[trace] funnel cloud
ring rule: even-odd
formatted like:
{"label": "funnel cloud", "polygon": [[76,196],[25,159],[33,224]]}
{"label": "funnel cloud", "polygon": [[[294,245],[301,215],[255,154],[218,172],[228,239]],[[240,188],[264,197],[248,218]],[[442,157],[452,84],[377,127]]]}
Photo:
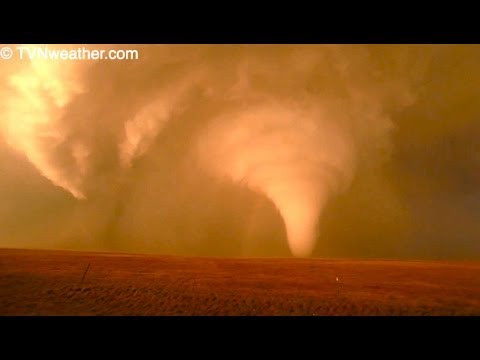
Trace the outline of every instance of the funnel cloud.
{"label": "funnel cloud", "polygon": [[[480,76],[480,46],[471,45],[174,45],[84,45],[91,49],[138,49],[139,57],[136,61],[13,59],[0,63],[0,197],[0,247],[112,250],[215,256],[319,256],[480,258],[478,208],[480,110],[476,101]],[[50,48],[75,49],[76,45],[55,45]]]}

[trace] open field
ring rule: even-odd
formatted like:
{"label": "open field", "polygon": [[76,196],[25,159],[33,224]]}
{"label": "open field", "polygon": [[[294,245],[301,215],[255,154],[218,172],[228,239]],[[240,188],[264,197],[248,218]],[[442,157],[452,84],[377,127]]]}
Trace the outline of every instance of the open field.
{"label": "open field", "polygon": [[394,261],[372,260],[225,259],[56,251],[0,249],[0,315],[309,315],[480,315],[480,262]]}

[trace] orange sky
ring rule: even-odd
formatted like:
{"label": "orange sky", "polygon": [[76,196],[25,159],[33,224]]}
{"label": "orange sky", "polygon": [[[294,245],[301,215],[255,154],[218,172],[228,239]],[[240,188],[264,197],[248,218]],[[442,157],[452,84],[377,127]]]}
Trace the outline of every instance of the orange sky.
{"label": "orange sky", "polygon": [[480,169],[480,110],[477,99],[480,82],[480,46],[468,45],[369,45],[141,45],[124,47],[139,49],[140,60],[119,61],[5,60],[0,63],[0,247],[65,248],[224,256],[306,256],[479,258],[480,254],[478,216]]}

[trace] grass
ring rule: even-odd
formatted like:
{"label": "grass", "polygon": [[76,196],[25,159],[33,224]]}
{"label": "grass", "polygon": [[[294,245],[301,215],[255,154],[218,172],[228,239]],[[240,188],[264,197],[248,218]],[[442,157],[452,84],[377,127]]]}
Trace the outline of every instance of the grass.
{"label": "grass", "polygon": [[373,260],[220,259],[51,251],[2,249],[0,253],[0,315],[260,315],[286,316],[361,315],[480,315],[480,262],[421,262]]}

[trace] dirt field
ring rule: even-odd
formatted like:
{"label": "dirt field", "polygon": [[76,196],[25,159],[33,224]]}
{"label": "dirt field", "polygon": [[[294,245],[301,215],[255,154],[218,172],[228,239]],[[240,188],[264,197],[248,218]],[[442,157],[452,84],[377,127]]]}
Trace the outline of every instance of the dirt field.
{"label": "dirt field", "polygon": [[427,262],[324,260],[264,259],[230,259],[196,258],[56,251],[18,250],[1,249],[0,254],[0,315],[305,315],[309,316],[332,315],[480,315],[480,262]]}

